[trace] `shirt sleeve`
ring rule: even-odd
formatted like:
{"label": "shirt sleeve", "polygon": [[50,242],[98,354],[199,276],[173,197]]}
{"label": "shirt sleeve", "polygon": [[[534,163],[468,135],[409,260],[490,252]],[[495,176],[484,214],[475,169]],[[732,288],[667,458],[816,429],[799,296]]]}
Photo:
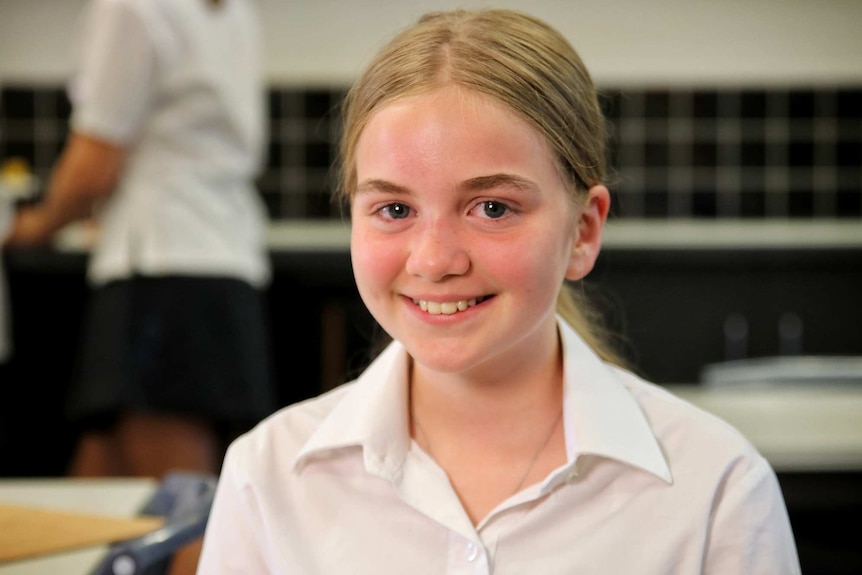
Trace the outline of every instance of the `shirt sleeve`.
{"label": "shirt sleeve", "polygon": [[800,575],[801,569],[795,543],[786,507],[776,475],[766,460],[759,454],[751,464],[731,472],[716,497],[703,571],[704,575],[723,575],[729,573],[744,573],[748,575],[771,575],[777,573],[789,575]]}
{"label": "shirt sleeve", "polygon": [[128,143],[136,137],[146,119],[154,88],[156,61],[156,50],[144,20],[131,4],[124,0],[98,0],[92,5],[83,30],[80,70],[71,87],[70,94],[73,105],[72,126],[74,130],[118,144]]}
{"label": "shirt sleeve", "polygon": [[235,442],[227,451],[205,533],[203,547],[198,566],[197,575],[257,574],[263,575],[270,572],[264,555],[265,535],[262,531],[263,523],[259,510],[260,502],[246,482],[241,479],[244,475],[242,453]]}

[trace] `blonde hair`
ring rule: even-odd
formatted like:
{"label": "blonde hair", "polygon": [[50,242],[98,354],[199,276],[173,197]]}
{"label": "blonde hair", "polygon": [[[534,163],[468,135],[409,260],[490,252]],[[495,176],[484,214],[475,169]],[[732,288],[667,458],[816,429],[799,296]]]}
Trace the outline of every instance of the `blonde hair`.
{"label": "blonde hair", "polygon": [[[493,98],[524,118],[538,130],[548,143],[564,181],[570,183],[570,198],[574,207],[581,203],[590,187],[603,182],[605,175],[605,123],[590,74],[576,52],[563,36],[538,18],[512,10],[490,9],[474,11],[460,10],[430,13],[394,37],[376,56],[348,93],[342,104],[343,130],[340,145],[337,198],[348,205],[356,186],[356,147],[365,125],[375,112],[397,99],[428,92],[441,86],[458,85]],[[558,297],[557,310],[602,358],[613,363],[623,363],[612,348],[581,292],[568,289],[564,284]]]}

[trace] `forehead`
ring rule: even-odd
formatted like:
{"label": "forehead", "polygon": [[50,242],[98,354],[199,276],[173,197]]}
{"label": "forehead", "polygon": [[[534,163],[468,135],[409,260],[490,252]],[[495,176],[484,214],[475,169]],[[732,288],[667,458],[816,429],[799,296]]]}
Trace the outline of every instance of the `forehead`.
{"label": "forehead", "polygon": [[360,141],[370,127],[383,122],[392,122],[395,117],[409,115],[412,122],[420,118],[425,120],[436,119],[450,123],[453,127],[467,123],[474,129],[486,119],[485,125],[495,124],[510,125],[520,130],[533,132],[532,136],[542,140],[541,135],[537,129],[505,102],[476,90],[453,84],[449,84],[416,94],[412,94],[396,98],[382,105],[370,114],[359,137]]}
{"label": "forehead", "polygon": [[434,170],[472,167],[480,171],[507,167],[534,170],[556,170],[556,163],[546,140],[536,128],[507,106],[488,96],[462,87],[448,86],[425,93],[401,98],[389,103],[371,115],[357,143],[356,164],[358,178],[368,177],[367,171],[378,171],[384,168],[389,171],[425,169]]}

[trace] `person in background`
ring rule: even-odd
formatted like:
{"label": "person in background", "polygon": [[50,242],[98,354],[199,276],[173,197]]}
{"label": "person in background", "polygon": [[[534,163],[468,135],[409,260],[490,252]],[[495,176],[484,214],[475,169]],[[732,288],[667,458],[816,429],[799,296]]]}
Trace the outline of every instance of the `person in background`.
{"label": "person in background", "polygon": [[[2,246],[11,229],[18,203],[31,198],[37,187],[38,180],[32,174],[29,163],[23,157],[14,156],[4,159],[0,165],[0,246]],[[13,351],[12,332],[12,323],[3,253],[0,251],[0,369],[11,356]]]}
{"label": "person in background", "polygon": [[265,239],[266,213],[253,182],[262,166],[266,137],[266,105],[262,66],[262,33],[256,0],[92,0],[86,14],[80,72],[70,90],[73,107],[70,135],[55,167],[44,200],[19,212],[5,244],[14,250],[46,243],[68,223],[94,217],[98,233],[88,265],[88,279],[93,288],[84,328],[79,372],[69,398],[68,413],[82,430],[68,473],[75,476],[143,476],[160,478],[174,469],[218,473],[226,440],[276,409],[263,295],[271,274]]}
{"label": "person in background", "polygon": [[[0,252],[0,366],[8,358],[11,353],[10,319],[8,305],[4,262]],[[14,207],[11,199],[4,194],[2,189],[0,189],[0,242],[4,238],[11,228],[12,222],[14,215]]]}
{"label": "person in background", "polygon": [[348,93],[342,110],[341,193],[351,209],[351,256],[358,292],[374,317],[394,340],[357,379],[315,399],[284,408],[232,443],[226,456],[204,540],[199,573],[387,574],[463,572],[482,573],[794,574],[801,571],[780,486],[770,465],[736,429],[618,366],[582,302],[571,298],[565,283],[584,279],[596,261],[611,200],[604,181],[605,125],[589,73],[567,40],[541,20],[512,10],[429,13],[385,45]]}
{"label": "person in background", "polygon": [[[4,261],[0,252],[0,369],[11,354],[12,347],[11,338],[11,322],[7,292]],[[6,197],[1,188],[0,191],[0,240],[3,239],[11,227],[14,213],[14,209],[11,200]]]}

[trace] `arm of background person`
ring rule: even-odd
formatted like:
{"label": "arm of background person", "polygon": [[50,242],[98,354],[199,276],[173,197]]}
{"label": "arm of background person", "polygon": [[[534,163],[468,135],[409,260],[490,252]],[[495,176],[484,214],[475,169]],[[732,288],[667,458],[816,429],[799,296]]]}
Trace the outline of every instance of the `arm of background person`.
{"label": "arm of background person", "polygon": [[108,0],[94,0],[87,8],[81,32],[81,64],[69,90],[73,111],[70,121],[70,135],[60,156],[54,165],[44,200],[33,206],[20,209],[5,245],[18,247],[33,246],[49,242],[57,231],[70,222],[89,218],[95,206],[113,192],[118,182],[127,154],[147,119],[151,103],[156,63],[156,48],[144,18],[139,12],[137,3]]}
{"label": "arm of background person", "polygon": [[89,218],[95,205],[111,194],[117,184],[126,155],[126,147],[80,133],[72,132],[53,171],[45,198],[37,204],[19,210],[4,244],[8,247],[25,247],[41,245],[50,241],[56,232],[71,222]]}

